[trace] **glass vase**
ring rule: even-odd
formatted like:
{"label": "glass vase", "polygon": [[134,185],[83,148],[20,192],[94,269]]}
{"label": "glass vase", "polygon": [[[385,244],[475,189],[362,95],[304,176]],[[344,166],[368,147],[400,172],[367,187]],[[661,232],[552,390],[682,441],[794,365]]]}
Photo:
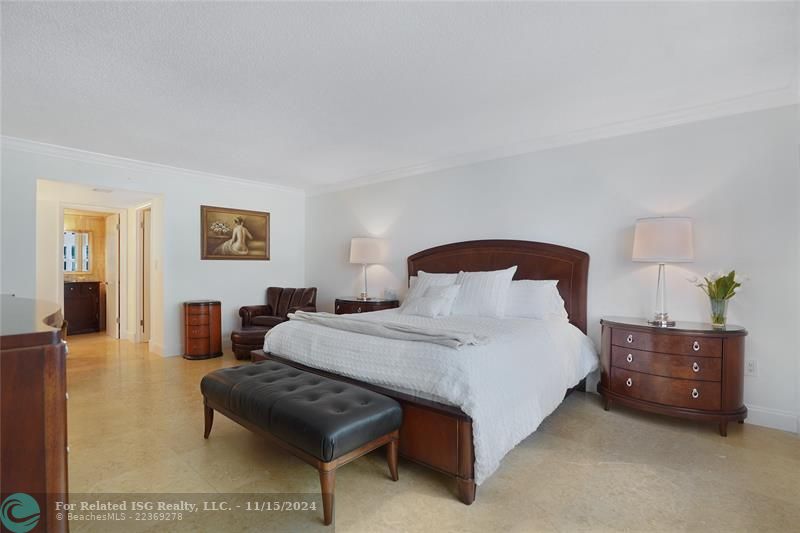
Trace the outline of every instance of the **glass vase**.
{"label": "glass vase", "polygon": [[720,299],[710,298],[711,314],[711,319],[712,327],[722,329],[726,328],[727,309],[728,299]]}

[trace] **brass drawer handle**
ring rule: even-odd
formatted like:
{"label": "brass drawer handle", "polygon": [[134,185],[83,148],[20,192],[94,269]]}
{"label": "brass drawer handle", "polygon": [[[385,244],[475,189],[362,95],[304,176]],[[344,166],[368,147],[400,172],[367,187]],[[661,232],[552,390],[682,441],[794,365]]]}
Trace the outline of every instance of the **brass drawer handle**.
{"label": "brass drawer handle", "polygon": [[633,383],[633,382],[631,378],[627,378],[626,382],[626,386],[629,387],[631,387]]}
{"label": "brass drawer handle", "polygon": [[360,307],[357,308],[357,313],[361,313],[362,312],[362,308]]}
{"label": "brass drawer handle", "polygon": [[633,335],[631,334],[629,334],[626,339],[627,344],[628,343],[632,343],[633,341]]}
{"label": "brass drawer handle", "polygon": [[632,353],[629,353],[626,358],[626,360],[628,363],[632,363],[633,362],[633,358]]}
{"label": "brass drawer handle", "polygon": [[692,366],[692,370],[696,373],[700,371],[700,367],[698,363],[696,362],[694,362]]}
{"label": "brass drawer handle", "polygon": [[692,391],[691,395],[693,399],[695,399],[699,398],[700,394],[698,390],[695,387]]}
{"label": "brass drawer handle", "polygon": [[700,350],[700,344],[698,341],[694,341],[693,346],[692,344],[692,349],[696,352]]}

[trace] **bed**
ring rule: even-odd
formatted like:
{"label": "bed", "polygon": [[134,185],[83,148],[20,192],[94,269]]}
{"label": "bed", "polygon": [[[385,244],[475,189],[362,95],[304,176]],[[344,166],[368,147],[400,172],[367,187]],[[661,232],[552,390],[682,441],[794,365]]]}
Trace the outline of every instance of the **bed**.
{"label": "bed", "polygon": [[452,328],[468,328],[493,339],[487,346],[472,346],[459,350],[424,343],[381,339],[293,321],[272,329],[265,342],[265,356],[318,374],[353,383],[397,399],[403,408],[400,455],[455,478],[459,500],[468,505],[475,501],[477,485],[493,474],[504,454],[536,429],[541,420],[551,413],[571,390],[583,388],[585,376],[597,366],[597,355],[586,336],[586,300],[589,256],[583,252],[552,244],[505,240],[489,240],[454,243],[425,250],[408,257],[408,278],[420,271],[437,273],[498,270],[518,265],[514,279],[556,279],[570,322],[523,319],[491,319],[475,317],[452,317],[432,319],[403,316],[396,310],[382,311],[358,316],[361,321],[409,321],[423,325],[432,320]]}

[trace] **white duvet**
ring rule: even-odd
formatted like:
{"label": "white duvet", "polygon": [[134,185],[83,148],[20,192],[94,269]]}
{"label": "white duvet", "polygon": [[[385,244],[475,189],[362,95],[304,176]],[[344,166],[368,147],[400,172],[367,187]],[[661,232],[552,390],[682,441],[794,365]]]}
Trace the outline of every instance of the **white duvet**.
{"label": "white duvet", "polygon": [[433,318],[403,315],[396,309],[348,316],[359,320],[401,322],[425,327],[469,331],[489,338],[488,344],[455,349],[425,342],[389,339],[334,329],[301,321],[289,321],[272,328],[265,338],[264,350],[305,365],[458,407],[473,419],[476,483],[480,484],[496,470],[505,454],[536,429],[539,425],[561,402],[567,389],[575,385],[598,366],[598,358],[593,343],[579,330],[564,320],[546,320],[460,316]]}

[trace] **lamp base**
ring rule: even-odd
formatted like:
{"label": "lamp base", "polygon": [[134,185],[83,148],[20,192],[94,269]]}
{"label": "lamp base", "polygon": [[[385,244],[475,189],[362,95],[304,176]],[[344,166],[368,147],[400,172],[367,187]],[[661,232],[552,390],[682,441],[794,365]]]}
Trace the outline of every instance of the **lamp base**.
{"label": "lamp base", "polygon": [[676,325],[676,321],[670,319],[668,313],[655,313],[653,320],[648,320],[648,324],[658,327],[673,327]]}
{"label": "lamp base", "polygon": [[369,298],[367,293],[365,292],[361,292],[358,298],[358,300],[367,301]]}

